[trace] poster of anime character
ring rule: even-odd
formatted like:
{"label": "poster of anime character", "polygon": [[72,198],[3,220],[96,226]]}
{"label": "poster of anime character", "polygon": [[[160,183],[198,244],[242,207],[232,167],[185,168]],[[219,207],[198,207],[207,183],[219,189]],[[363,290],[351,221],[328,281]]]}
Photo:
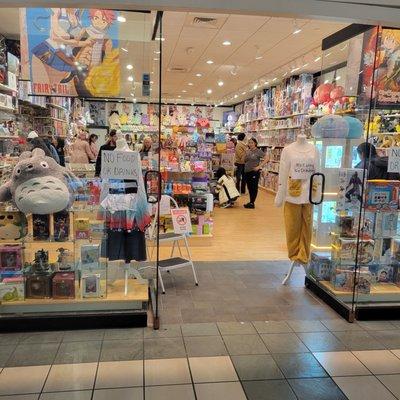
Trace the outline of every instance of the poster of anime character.
{"label": "poster of anime character", "polygon": [[360,94],[365,95],[367,99],[375,100],[378,108],[389,107],[400,107],[400,30],[396,29],[388,29],[384,28],[379,30],[376,28],[365,33],[363,44],[363,55],[360,72],[361,76],[360,83]]}
{"label": "poster of anime character", "polygon": [[67,8],[27,8],[20,11],[22,64],[25,69],[24,73],[32,82],[32,88],[33,94],[44,95],[58,95],[88,97],[119,97],[120,91],[119,33],[117,21],[118,13],[112,10]]}

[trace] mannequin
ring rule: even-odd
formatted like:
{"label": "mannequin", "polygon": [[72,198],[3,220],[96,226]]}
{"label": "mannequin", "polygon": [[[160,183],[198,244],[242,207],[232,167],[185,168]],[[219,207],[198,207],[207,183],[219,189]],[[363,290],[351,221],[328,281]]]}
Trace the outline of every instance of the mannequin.
{"label": "mannequin", "polygon": [[309,201],[310,177],[319,168],[319,157],[318,152],[315,146],[307,142],[307,137],[303,134],[299,134],[295,142],[285,147],[282,152],[280,166],[278,188],[275,200],[275,204],[278,208],[284,205],[284,215],[288,253],[288,257],[292,262],[289,271],[282,284],[286,284],[290,277],[295,266],[300,266],[305,267],[308,263],[310,255],[310,250],[312,231],[312,206]]}

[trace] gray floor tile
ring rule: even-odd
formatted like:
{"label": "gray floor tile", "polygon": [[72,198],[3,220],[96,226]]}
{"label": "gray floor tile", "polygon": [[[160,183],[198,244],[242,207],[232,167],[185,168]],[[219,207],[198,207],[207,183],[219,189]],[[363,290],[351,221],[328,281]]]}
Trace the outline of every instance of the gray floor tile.
{"label": "gray floor tile", "polygon": [[296,332],[321,332],[328,331],[327,327],[324,325],[319,321],[313,320],[289,320],[287,322],[292,329]]}
{"label": "gray floor tile", "polygon": [[223,356],[228,354],[224,342],[220,336],[201,336],[197,337],[185,337],[184,339],[187,355],[190,357],[217,356]]}
{"label": "gray floor tile", "polygon": [[263,354],[267,354],[268,350],[263,342],[258,335],[228,335],[223,337],[226,347],[230,355],[240,355]]}
{"label": "gray floor tile", "polygon": [[371,373],[351,352],[347,351],[340,351],[338,352],[329,352],[313,353],[314,356],[323,367],[327,371],[330,376],[349,376],[366,375],[370,375]]}
{"label": "gray floor tile", "polygon": [[129,361],[103,362],[99,363],[97,372],[95,389],[105,388],[134,387],[139,386],[143,386],[143,377],[144,373],[143,368],[143,360],[133,360]]}
{"label": "gray floor tile", "polygon": [[194,390],[192,385],[174,385],[170,386],[160,386],[146,387],[145,392],[145,396],[146,400],[164,400],[168,399],[179,400],[195,400]]}
{"label": "gray floor tile", "polygon": [[396,326],[390,321],[359,321],[358,324],[364,329],[370,331],[374,331],[387,330],[396,329]]}
{"label": "gray floor tile", "polygon": [[390,390],[390,392],[393,394],[398,398],[400,398],[400,374],[395,374],[397,375],[380,375],[376,377]]}
{"label": "gray floor tile", "polygon": [[125,361],[143,359],[143,340],[138,340],[124,339],[122,340],[104,340],[102,346],[100,358],[100,361]]}
{"label": "gray floor tile", "polygon": [[220,334],[218,329],[216,323],[192,323],[190,324],[182,324],[181,327],[183,336],[213,336],[218,335]]}
{"label": "gray floor tile", "polygon": [[64,332],[56,331],[58,332],[35,332],[25,333],[22,335],[20,343],[22,344],[37,343],[59,343],[63,340]]}
{"label": "gray floor tile", "polygon": [[379,342],[383,344],[387,349],[399,349],[400,347],[400,330],[387,330],[383,331],[372,331],[370,332],[373,337]]}
{"label": "gray floor tile", "polygon": [[321,323],[325,326],[331,331],[338,331],[336,332],[345,331],[361,331],[364,329],[356,322],[350,323],[342,318],[338,319],[335,319],[321,320]]}
{"label": "gray floor tile", "polygon": [[155,330],[151,328],[145,328],[144,331],[144,338],[172,338],[181,337],[182,335],[181,328],[179,324],[173,324],[171,325],[164,325],[157,330]]}
{"label": "gray floor tile", "polygon": [[107,389],[95,390],[93,393],[93,400],[108,400],[112,399],[125,400],[143,400],[143,388],[119,388],[117,389]]}
{"label": "gray floor tile", "polygon": [[88,341],[84,342],[65,342],[61,343],[54,361],[54,364],[63,364],[82,363],[86,363],[97,362],[99,359],[102,342],[100,341]]}
{"label": "gray floor tile", "polygon": [[385,349],[384,345],[376,340],[371,334],[371,333],[364,330],[360,331],[345,331],[335,332],[337,331],[331,332],[350,350],[376,350]]}
{"label": "gray floor tile", "polygon": [[45,343],[43,344],[21,344],[16,347],[13,353],[10,357],[7,362],[7,367],[27,366],[44,365],[51,365],[55,358],[59,345],[58,343]]}
{"label": "gray floor tile", "polygon": [[220,399],[239,400],[246,400],[246,397],[243,391],[242,387],[239,382],[224,382],[220,383],[214,383],[196,384],[195,388],[197,396],[197,400],[216,400]]}
{"label": "gray floor tile", "polygon": [[290,385],[296,394],[298,400],[347,400],[347,399],[332,379],[328,378],[315,378],[311,379],[293,379],[289,380]]}
{"label": "gray floor tile", "polygon": [[284,374],[287,379],[292,378],[303,378],[322,377],[326,377],[327,375],[325,371],[312,354],[308,353],[304,353],[300,354],[274,354],[273,357],[281,370]]}
{"label": "gray floor tile", "polygon": [[2,395],[1,400],[38,400],[39,398],[39,394],[27,394],[29,395],[23,395],[7,396],[3,396]]}
{"label": "gray floor tile", "polygon": [[333,378],[335,382],[343,392],[347,396],[349,400],[395,400],[395,398],[387,389],[376,377],[372,376],[361,376],[357,377],[339,377]]}
{"label": "gray floor tile", "polygon": [[144,364],[145,382],[146,386],[159,386],[164,385],[187,384],[191,384],[191,379],[187,358],[179,358],[177,359],[165,359],[145,360]]}
{"label": "gray floor tile", "polygon": [[312,352],[333,351],[341,351],[347,349],[345,345],[335,337],[332,333],[328,332],[314,332],[310,333],[298,333],[297,335],[302,341]]}
{"label": "gray floor tile", "polygon": [[34,366],[24,367],[4,368],[0,375],[0,396],[7,395],[20,394],[39,393],[42,389],[50,368],[50,364],[45,366]]}
{"label": "gray floor tile", "polygon": [[144,339],[144,358],[147,359],[177,358],[185,357],[186,353],[184,345],[183,338],[171,338],[149,339]]}
{"label": "gray floor tile", "polygon": [[2,368],[7,365],[6,364],[7,362],[14,350],[17,346],[16,344],[10,344],[8,345],[0,345],[0,368]]}
{"label": "gray floor tile", "polygon": [[110,340],[131,339],[143,339],[144,335],[144,329],[142,328],[127,328],[125,329],[109,329],[105,330],[104,339],[105,340]]}
{"label": "gray floor tile", "polygon": [[193,380],[196,383],[216,382],[233,381],[237,381],[238,378],[233,365],[230,358],[226,356],[222,356],[220,357],[205,357],[189,358],[189,362]]}
{"label": "gray floor tile", "polygon": [[97,363],[84,363],[80,364],[69,364],[53,365],[46,380],[43,392],[55,392],[89,390],[93,388],[97,369]]}
{"label": "gray floor tile", "polygon": [[290,386],[286,380],[270,380],[266,381],[250,381],[242,382],[243,387],[248,399],[249,400],[296,400],[296,397]]}
{"label": "gray floor tile", "polygon": [[252,323],[256,329],[258,333],[288,333],[293,332],[292,328],[284,321],[256,321]]}
{"label": "gray floor tile", "polygon": [[241,381],[250,380],[282,379],[284,377],[271,355],[242,355],[240,356],[232,356],[231,358],[237,373]]}
{"label": "gray floor tile", "polygon": [[63,338],[64,343],[65,342],[82,341],[89,341],[93,340],[95,341],[102,340],[104,336],[104,330],[100,329],[96,330],[86,330],[66,331]]}
{"label": "gray floor tile", "polygon": [[307,347],[303,343],[296,335],[295,333],[282,333],[280,334],[260,334],[261,337],[268,349],[272,353],[303,353],[309,351]]}
{"label": "gray floor tile", "polygon": [[369,351],[354,351],[353,353],[374,375],[381,374],[400,374],[400,359],[388,350],[371,350]]}
{"label": "gray floor tile", "polygon": [[39,399],[40,400],[91,400],[92,395],[92,391],[90,390],[86,390],[88,391],[76,391],[60,392],[46,393],[42,393]]}
{"label": "gray floor tile", "polygon": [[249,322],[220,322],[217,324],[222,336],[223,335],[242,334],[255,334],[257,333],[255,329],[251,323]]}
{"label": "gray floor tile", "polygon": [[0,345],[4,345],[15,344],[19,343],[23,335],[22,333],[0,333]]}

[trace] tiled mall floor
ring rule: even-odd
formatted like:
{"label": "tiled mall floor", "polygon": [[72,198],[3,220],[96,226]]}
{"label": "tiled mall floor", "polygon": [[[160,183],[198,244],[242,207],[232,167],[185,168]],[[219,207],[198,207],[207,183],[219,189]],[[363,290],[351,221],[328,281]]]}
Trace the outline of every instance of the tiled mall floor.
{"label": "tiled mall floor", "polygon": [[200,323],[164,325],[158,332],[149,328],[0,334],[0,400],[110,400],[266,400],[389,400],[400,399],[400,322],[364,322],[349,324],[341,319]]}

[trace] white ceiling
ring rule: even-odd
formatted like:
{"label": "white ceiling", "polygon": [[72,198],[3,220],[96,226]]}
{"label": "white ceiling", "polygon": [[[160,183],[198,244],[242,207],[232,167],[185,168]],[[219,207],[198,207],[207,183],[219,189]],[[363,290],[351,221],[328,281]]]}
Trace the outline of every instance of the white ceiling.
{"label": "white ceiling", "polygon": [[[283,75],[296,68],[300,68],[296,72],[315,72],[321,69],[321,61],[314,61],[321,54],[320,47],[323,38],[343,28],[346,24],[334,22],[311,20],[297,20],[285,18],[219,14],[210,14],[179,12],[165,12],[163,19],[163,60],[162,81],[163,101],[193,103],[233,103],[251,96],[249,92],[256,83],[260,86],[274,78],[281,79]],[[151,36],[155,13],[148,14],[125,12],[126,22],[120,24],[120,47],[126,48],[128,52],[121,51],[123,96],[129,98],[133,92],[138,101],[145,100],[141,96],[141,78],[143,72],[153,73],[151,99],[156,100],[158,92],[158,53],[159,41],[151,41]],[[7,36],[15,37],[19,35],[18,9],[2,9],[0,13],[0,32]],[[345,55],[338,51],[330,55],[329,64],[334,64],[342,61]],[[194,23],[194,17],[214,18],[213,22],[208,24]],[[129,75],[134,75],[136,89],[132,91],[132,83],[127,80]],[[131,72],[126,69],[126,64],[132,64],[134,68]],[[222,42],[227,40],[231,42],[231,46],[223,46]],[[300,33],[293,35],[294,29],[301,29]],[[225,83],[221,87],[216,83],[221,80]],[[206,60],[212,60],[214,64],[208,65]],[[256,53],[263,58],[255,60]],[[213,94],[207,94],[207,89],[211,89]],[[201,73],[202,77],[196,77],[196,73]],[[175,68],[184,72],[174,72]],[[245,91],[245,95],[240,94]]]}

